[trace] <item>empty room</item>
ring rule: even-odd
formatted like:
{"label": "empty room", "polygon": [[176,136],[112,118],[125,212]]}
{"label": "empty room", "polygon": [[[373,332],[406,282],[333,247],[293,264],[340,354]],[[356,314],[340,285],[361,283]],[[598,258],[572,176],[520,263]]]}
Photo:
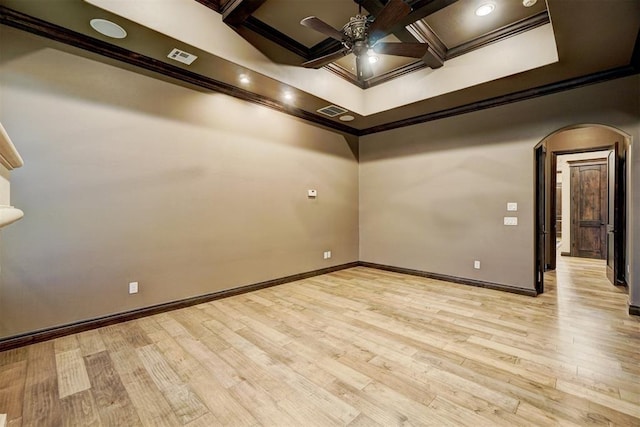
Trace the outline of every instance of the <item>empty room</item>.
{"label": "empty room", "polygon": [[0,426],[460,426],[640,425],[640,25],[640,1],[629,0],[0,0]]}

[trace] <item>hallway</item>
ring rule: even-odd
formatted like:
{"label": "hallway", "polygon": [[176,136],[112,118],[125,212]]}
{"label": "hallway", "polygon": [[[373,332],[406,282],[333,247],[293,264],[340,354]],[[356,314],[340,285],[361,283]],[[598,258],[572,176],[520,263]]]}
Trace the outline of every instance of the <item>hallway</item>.
{"label": "hallway", "polygon": [[558,256],[556,270],[545,273],[545,293],[539,297],[552,296],[557,299],[558,309],[572,309],[577,311],[585,309],[594,310],[590,315],[597,316],[605,316],[607,312],[628,311],[628,292],[626,288],[613,286],[606,278],[606,260],[562,256]]}

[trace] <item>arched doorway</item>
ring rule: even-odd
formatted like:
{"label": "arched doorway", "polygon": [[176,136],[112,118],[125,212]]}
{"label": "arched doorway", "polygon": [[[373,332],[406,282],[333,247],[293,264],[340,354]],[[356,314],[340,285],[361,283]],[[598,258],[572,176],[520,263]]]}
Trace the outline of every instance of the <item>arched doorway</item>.
{"label": "arched doorway", "polygon": [[[612,285],[620,286],[627,283],[627,270],[626,266],[627,250],[627,229],[626,225],[627,201],[627,158],[629,146],[631,142],[630,135],[614,127],[598,124],[582,124],[562,128],[545,137],[535,148],[535,245],[535,286],[538,293],[544,292],[544,271],[555,270],[557,250],[556,240],[559,225],[557,221],[556,198],[558,174],[556,173],[558,157],[570,154],[601,152],[605,150],[610,153],[606,160],[606,176],[603,182],[605,192],[602,223],[594,226],[601,227],[603,243],[607,243],[604,252],[607,276]],[[574,229],[576,221],[572,216],[571,228]]]}

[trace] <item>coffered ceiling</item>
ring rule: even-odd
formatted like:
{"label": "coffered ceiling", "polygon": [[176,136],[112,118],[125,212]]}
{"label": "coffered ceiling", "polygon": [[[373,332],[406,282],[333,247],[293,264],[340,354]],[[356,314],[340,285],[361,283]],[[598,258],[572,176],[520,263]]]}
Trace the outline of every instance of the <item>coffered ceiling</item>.
{"label": "coffered ceiling", "polygon": [[[340,48],[340,42],[299,24],[301,19],[315,15],[338,30],[360,10],[374,21],[388,0],[199,0],[151,0],[128,2],[113,0],[0,0],[0,20],[3,39],[24,31],[46,38],[47,45],[187,86],[229,94],[348,134],[361,135],[472,111],[640,72],[640,2],[636,0],[540,0],[526,8],[521,0],[404,0],[412,9],[389,30],[383,41],[421,43],[429,47],[422,59],[379,54],[371,77],[360,81],[354,75],[354,55],[347,55],[318,70],[302,68],[300,64]],[[128,37],[117,40],[98,33],[88,23],[94,18],[106,19],[125,28]],[[167,57],[175,47],[198,57],[190,66]],[[317,111],[332,104],[345,111],[332,118]],[[475,10],[484,3],[493,4],[493,13],[476,17]]]}
{"label": "coffered ceiling", "polygon": [[[447,60],[487,45],[548,23],[549,19],[545,2],[540,0],[527,7],[517,0],[493,0],[489,1],[467,0],[440,0],[420,1],[412,0],[407,2],[414,7],[406,18],[401,19],[381,41],[416,43],[423,43],[431,48],[424,60],[390,55],[375,55],[377,60],[372,66],[373,76],[363,81],[358,81],[355,74],[355,56],[350,54],[326,65],[327,69],[364,89],[407,73],[427,67],[438,68]],[[339,31],[355,15],[361,13],[376,18],[385,5],[383,0],[322,0],[269,0],[237,2],[221,0],[200,2],[222,13],[225,20],[242,35],[252,33],[253,37],[246,37],[252,43],[256,36],[272,41],[275,45],[255,44],[265,55],[278,62],[282,48],[307,60],[314,59],[339,48],[341,43],[299,24],[302,19],[311,16],[316,16]],[[481,4],[491,4],[495,9],[487,16],[476,16],[475,11]]]}

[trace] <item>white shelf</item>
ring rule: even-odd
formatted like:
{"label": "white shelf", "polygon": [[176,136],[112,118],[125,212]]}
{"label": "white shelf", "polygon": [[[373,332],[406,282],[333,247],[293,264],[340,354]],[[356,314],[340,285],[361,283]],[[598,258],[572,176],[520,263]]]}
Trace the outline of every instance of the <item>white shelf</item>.
{"label": "white shelf", "polygon": [[12,223],[22,218],[24,214],[22,210],[15,208],[11,206],[0,206],[0,227],[3,227]]}
{"label": "white shelf", "polygon": [[23,161],[1,123],[0,124],[0,164],[5,167],[9,170],[23,166]]}

